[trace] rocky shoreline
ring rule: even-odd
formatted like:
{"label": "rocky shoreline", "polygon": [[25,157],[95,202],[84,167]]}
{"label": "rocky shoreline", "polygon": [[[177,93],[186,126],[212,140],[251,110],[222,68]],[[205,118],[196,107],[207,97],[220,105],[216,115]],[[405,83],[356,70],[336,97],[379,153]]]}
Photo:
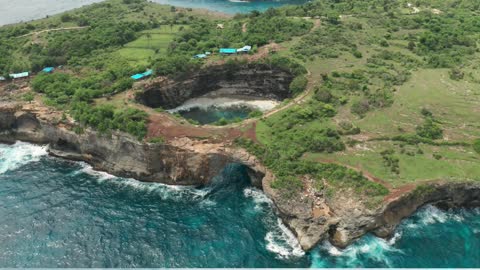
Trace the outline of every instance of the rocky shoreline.
{"label": "rocky shoreline", "polygon": [[[276,178],[258,159],[242,149],[236,148],[229,144],[192,140],[185,137],[159,144],[143,143],[124,133],[114,133],[109,136],[102,135],[93,130],[88,129],[79,135],[71,130],[74,125],[73,120],[61,120],[62,115],[52,110],[37,107],[32,104],[24,104],[13,102],[0,103],[0,143],[11,143],[21,141],[49,145],[49,154],[71,160],[88,162],[96,170],[104,171],[117,176],[134,178],[142,181],[157,182],[174,185],[190,185],[199,186],[204,185],[230,163],[239,163],[245,165],[252,180],[252,184],[262,189],[272,200],[276,206],[277,213],[283,221],[295,234],[304,250],[310,250],[320,242],[327,239],[337,247],[346,247],[356,239],[370,232],[380,237],[390,237],[401,220],[413,214],[417,209],[426,204],[436,204],[443,207],[480,207],[480,182],[453,182],[439,181],[422,185],[398,197],[383,201],[379,206],[373,209],[367,207],[346,192],[343,196],[337,196],[333,199],[322,194],[306,191],[302,196],[288,199],[284,197],[269,184]],[[308,177],[303,181],[308,184]]]}

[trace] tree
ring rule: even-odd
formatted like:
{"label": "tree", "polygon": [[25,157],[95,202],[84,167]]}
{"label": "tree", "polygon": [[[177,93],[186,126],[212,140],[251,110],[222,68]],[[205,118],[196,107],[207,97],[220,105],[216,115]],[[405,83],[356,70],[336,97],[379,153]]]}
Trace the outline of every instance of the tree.
{"label": "tree", "polygon": [[152,36],[150,33],[147,33],[146,36],[148,43],[148,47],[150,48]]}

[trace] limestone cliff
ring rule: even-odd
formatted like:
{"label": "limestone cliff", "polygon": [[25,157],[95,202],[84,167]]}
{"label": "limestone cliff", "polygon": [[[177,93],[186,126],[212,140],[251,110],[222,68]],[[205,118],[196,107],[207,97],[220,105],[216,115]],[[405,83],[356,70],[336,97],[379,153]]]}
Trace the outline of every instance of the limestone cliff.
{"label": "limestone cliff", "polygon": [[241,150],[227,149],[221,144],[193,141],[187,138],[183,138],[167,143],[161,144],[143,143],[127,134],[115,132],[113,134],[105,135],[89,129],[80,134],[75,133],[67,122],[60,120],[61,116],[55,116],[55,111],[39,110],[34,106],[23,106],[19,104],[8,103],[0,106],[0,142],[7,143],[12,143],[18,140],[29,142],[49,145],[49,152],[53,155],[67,159],[87,162],[92,165],[95,169],[105,171],[115,175],[134,178],[144,181],[159,182],[176,185],[203,185],[216,175],[229,163],[239,163],[246,164],[255,183],[259,183],[264,176],[264,167],[258,165],[246,152]]}
{"label": "limestone cliff", "polygon": [[289,86],[294,76],[287,72],[280,69],[263,64],[246,64],[238,66],[220,65],[208,67],[191,74],[185,75],[181,78],[173,79],[168,79],[154,83],[145,87],[145,90],[139,93],[136,97],[137,101],[150,107],[161,107],[165,109],[172,109],[182,104],[189,99],[199,97],[208,94],[214,97],[227,97],[238,96],[252,98],[260,98],[271,99],[280,101],[291,96]]}
{"label": "limestone cliff", "polygon": [[329,197],[308,187],[312,180],[306,176],[303,180],[306,186],[305,192],[292,198],[285,197],[270,186],[276,177],[254,157],[244,150],[235,148],[223,143],[216,143],[180,138],[161,144],[155,144],[140,142],[127,134],[115,133],[107,136],[88,129],[79,135],[72,130],[73,120],[69,119],[65,120],[58,112],[30,104],[19,104],[11,102],[0,104],[0,143],[12,143],[18,140],[49,145],[49,151],[53,155],[69,159],[87,162],[98,170],[106,171],[117,176],[130,177],[145,181],[151,181],[177,185],[204,185],[230,163],[239,163],[245,165],[254,185],[261,188],[275,203],[277,212],[286,225],[290,227],[305,250],[311,249],[321,241],[328,239],[336,246],[345,247],[366,233],[371,232],[381,237],[388,237],[403,218],[408,217],[420,207],[428,203],[436,204],[447,207],[469,206],[480,206],[480,183],[470,182],[461,183],[443,182],[430,183],[421,189],[415,189],[400,196],[383,201],[373,209],[365,206],[361,201],[347,192],[333,197]]}

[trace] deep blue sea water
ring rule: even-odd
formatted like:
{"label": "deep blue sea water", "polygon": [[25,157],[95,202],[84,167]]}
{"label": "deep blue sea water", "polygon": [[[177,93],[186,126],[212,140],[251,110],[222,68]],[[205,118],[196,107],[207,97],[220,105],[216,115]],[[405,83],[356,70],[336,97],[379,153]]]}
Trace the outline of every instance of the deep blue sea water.
{"label": "deep blue sea water", "polygon": [[45,147],[19,143],[11,146],[0,145],[0,267],[312,267],[480,267],[480,209],[448,211],[442,211],[432,206],[427,206],[400,226],[393,239],[385,240],[368,235],[343,251],[323,242],[311,253],[303,253],[292,234],[282,225],[273,213],[270,200],[260,191],[250,186],[243,167],[236,165],[228,166],[209,186],[199,189],[138,182],[132,179],[119,178],[93,170],[86,164],[69,162],[47,156]]}

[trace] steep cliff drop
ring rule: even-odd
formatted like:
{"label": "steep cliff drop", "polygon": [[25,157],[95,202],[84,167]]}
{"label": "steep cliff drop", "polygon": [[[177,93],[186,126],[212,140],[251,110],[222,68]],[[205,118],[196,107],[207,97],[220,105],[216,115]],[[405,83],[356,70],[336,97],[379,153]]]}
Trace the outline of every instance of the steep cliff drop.
{"label": "steep cliff drop", "polygon": [[194,120],[200,124],[208,124],[223,118],[230,120],[237,118],[244,119],[253,111],[267,111],[272,109],[285,99],[291,97],[289,86],[294,76],[288,72],[279,68],[269,66],[265,64],[242,64],[230,65],[226,64],[207,67],[197,72],[186,74],[175,79],[168,79],[145,86],[145,90],[137,93],[136,98],[137,102],[153,108],[162,108],[171,113],[178,113],[188,119]]}
{"label": "steep cliff drop", "polygon": [[286,198],[270,186],[275,177],[257,158],[246,151],[227,143],[217,143],[192,139],[184,137],[158,144],[140,142],[127,134],[115,132],[108,136],[100,134],[93,130],[88,129],[79,135],[72,130],[73,121],[61,121],[62,114],[51,109],[31,104],[10,102],[0,104],[0,143],[13,143],[17,140],[48,145],[49,154],[67,159],[87,162],[96,170],[105,171],[114,175],[133,178],[143,181],[156,182],[175,185],[204,186],[228,164],[235,163],[244,165],[253,185],[261,188],[274,203],[278,214],[284,223],[292,230],[304,250],[310,250],[324,239],[339,247],[345,247],[366,233],[371,232],[381,237],[389,237],[401,220],[409,216],[426,203],[447,207],[471,207],[480,206],[480,184],[476,182],[453,183],[449,182],[437,182],[425,184],[396,197],[386,199],[376,207],[370,208],[346,195],[332,200],[322,195],[306,193],[298,198]]}

